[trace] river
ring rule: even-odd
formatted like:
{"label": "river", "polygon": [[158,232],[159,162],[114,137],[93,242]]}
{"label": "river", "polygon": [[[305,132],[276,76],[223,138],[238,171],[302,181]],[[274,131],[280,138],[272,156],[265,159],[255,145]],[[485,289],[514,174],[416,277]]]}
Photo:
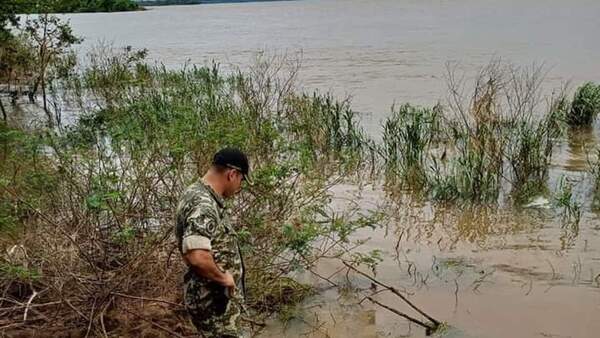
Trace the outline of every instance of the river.
{"label": "river", "polygon": [[[117,46],[131,45],[136,48],[149,48],[150,58],[169,67],[178,67],[186,63],[205,64],[215,60],[227,68],[247,66],[260,51],[301,57],[300,85],[309,90],[331,91],[339,97],[351,96],[354,108],[362,113],[365,128],[375,135],[393,103],[407,102],[430,105],[446,100],[445,69],[447,62],[455,62],[472,72],[496,57],[519,65],[544,64],[547,72],[544,84],[547,93],[569,81],[574,87],[585,81],[600,80],[600,0],[307,0],[274,2],[157,7],[142,12],[68,15],[74,30],[86,39],[79,49],[81,54],[101,39]],[[372,238],[367,249],[382,249],[385,259],[378,271],[379,279],[409,289],[413,300],[433,315],[455,327],[446,335],[456,337],[599,337],[600,327],[600,219],[591,206],[591,184],[584,173],[587,160],[584,150],[586,145],[596,144],[597,131],[571,136],[557,146],[552,164],[550,186],[554,187],[559,178],[565,175],[577,183],[576,193],[583,201],[583,215],[579,228],[565,226],[552,208],[492,210],[486,208],[440,207],[404,196],[388,204],[389,212],[396,216],[396,224],[389,231],[365,232],[360,235]],[[352,305],[354,301],[324,288],[321,293],[302,304],[299,317],[285,324],[273,319],[262,333],[262,337],[423,337],[424,332],[380,308]],[[362,194],[364,208],[384,199],[381,188],[367,188]],[[339,186],[337,195],[353,194],[357,187]],[[390,304],[406,311],[401,303],[387,296]],[[335,269],[325,265],[318,268],[326,272]]]}
{"label": "river", "polygon": [[174,68],[187,62],[205,64],[215,60],[225,65],[245,66],[251,62],[258,51],[294,55],[301,52],[302,63],[301,78],[305,87],[332,91],[339,96],[352,96],[354,108],[369,115],[365,119],[366,126],[373,131],[394,102],[410,102],[430,105],[446,98],[446,87],[443,79],[446,62],[458,62],[470,69],[479,67],[496,57],[525,66],[533,63],[544,64],[549,72],[545,84],[549,88],[556,87],[566,80],[575,84],[600,78],[600,46],[598,42],[600,2],[595,0],[342,0],[293,1],[157,7],[141,12],[94,14],[78,14],[69,16],[75,31],[86,39],[81,48],[82,52],[102,39],[117,46],[130,45],[137,48],[149,48],[151,58]]}

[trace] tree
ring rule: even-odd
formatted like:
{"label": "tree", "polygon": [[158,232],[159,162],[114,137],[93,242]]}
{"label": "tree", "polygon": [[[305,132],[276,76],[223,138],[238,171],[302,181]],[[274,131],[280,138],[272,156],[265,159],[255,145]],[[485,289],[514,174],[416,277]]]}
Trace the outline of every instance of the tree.
{"label": "tree", "polygon": [[49,67],[57,63],[63,55],[67,52],[71,45],[81,42],[82,40],[74,35],[71,28],[68,23],[63,21],[56,16],[51,15],[47,14],[41,14],[35,18],[27,20],[24,25],[24,30],[26,38],[31,47],[35,52],[36,58],[34,68],[35,75],[33,84],[29,94],[30,101],[34,102],[38,91],[41,87],[41,91],[43,102],[43,108],[49,120],[49,124],[52,126],[54,121],[48,107],[46,88]]}
{"label": "tree", "polygon": [[[5,57],[8,53],[8,48],[9,43],[12,38],[11,26],[15,28],[18,24],[19,19],[16,14],[17,13],[16,2],[12,0],[0,1],[0,70],[0,74],[4,73],[9,66],[5,63]],[[4,121],[7,120],[6,110],[0,97],[0,109]]]}

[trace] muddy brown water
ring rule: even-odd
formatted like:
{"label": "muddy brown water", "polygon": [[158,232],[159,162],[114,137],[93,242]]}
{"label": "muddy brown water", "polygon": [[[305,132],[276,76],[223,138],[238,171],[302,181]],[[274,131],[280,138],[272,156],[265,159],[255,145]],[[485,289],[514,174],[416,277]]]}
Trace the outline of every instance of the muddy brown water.
{"label": "muddy brown water", "polygon": [[[227,67],[247,65],[258,50],[302,54],[301,82],[306,87],[332,91],[339,96],[352,95],[354,107],[363,113],[364,126],[375,136],[379,131],[379,123],[394,102],[430,104],[445,99],[444,68],[447,61],[459,61],[465,68],[473,70],[495,57],[519,64],[544,63],[548,71],[544,85],[547,93],[567,81],[577,84],[589,80],[600,80],[600,46],[597,42],[600,29],[600,0],[462,0],[450,1],[428,0],[340,0],[318,1],[300,1],[165,7],[137,13],[81,14],[69,16],[75,31],[86,39],[80,53],[100,39],[120,44],[149,49],[151,58],[174,68],[187,63],[205,63],[215,59]],[[583,204],[583,215],[578,227],[565,225],[557,208],[542,202],[535,208],[440,206],[404,195],[388,198],[380,186],[368,187],[361,193],[361,208],[367,210],[383,203],[396,220],[383,230],[361,232],[356,238],[371,238],[364,250],[381,249],[384,259],[377,269],[378,279],[411,292],[410,299],[436,318],[452,326],[442,337],[600,337],[600,219],[592,204],[593,184],[585,173],[588,161],[586,149],[597,144],[598,134],[596,125],[593,130],[572,132],[555,147],[548,185],[552,191],[563,176],[575,183],[575,195]],[[391,313],[366,302],[358,307],[356,296],[338,293],[310,275],[302,275],[305,280],[313,283],[320,293],[298,306],[295,317],[285,323],[273,317],[259,336],[265,337],[424,337],[424,331]],[[357,192],[355,185],[336,186],[337,208],[343,208],[343,197]],[[378,300],[409,313],[407,307],[392,296],[381,294]],[[318,268],[324,274],[336,271],[337,263],[324,261]],[[355,276],[354,281],[360,287],[369,287],[365,280]]]}
{"label": "muddy brown water", "polygon": [[[452,325],[441,337],[597,337],[600,330],[600,236],[600,222],[595,212],[586,211],[577,230],[563,224],[556,209],[542,207],[538,208],[498,210],[494,208],[472,207],[441,207],[405,196],[395,198],[387,210],[396,218],[387,231],[364,231],[356,238],[371,238],[364,250],[381,249],[384,253],[384,261],[376,268],[378,280],[408,291],[411,295],[410,299],[431,315]],[[312,282],[326,290],[299,307],[301,316],[284,324],[275,320],[262,336],[367,337],[425,337],[424,331],[382,308],[371,305],[356,306],[357,299],[328,290],[326,283],[314,277]],[[380,188],[367,189],[362,192],[362,204],[365,209],[373,208],[384,200]],[[414,313],[397,298],[387,292],[377,297],[380,301],[407,313]],[[317,269],[322,276],[336,271],[338,264],[326,262]],[[343,196],[356,193],[356,186],[340,186],[337,193]],[[352,279],[357,287],[369,288],[369,282],[355,275]],[[352,329],[353,335],[347,335],[348,327]]]}

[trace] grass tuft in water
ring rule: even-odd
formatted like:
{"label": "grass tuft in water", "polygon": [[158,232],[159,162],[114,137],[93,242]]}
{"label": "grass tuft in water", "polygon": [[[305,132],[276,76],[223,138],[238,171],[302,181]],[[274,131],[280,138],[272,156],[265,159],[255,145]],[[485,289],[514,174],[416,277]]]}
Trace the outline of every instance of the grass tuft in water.
{"label": "grass tuft in water", "polygon": [[398,107],[393,107],[391,116],[386,119],[383,126],[383,138],[380,151],[384,157],[386,177],[394,182],[399,181],[413,187],[421,187],[427,182],[426,163],[426,158],[434,140],[439,124],[439,110],[413,106],[409,104],[405,104]]}
{"label": "grass tuft in water", "polygon": [[567,116],[567,121],[570,126],[583,126],[591,124],[600,112],[600,85],[591,82],[587,82],[583,86],[579,87],[575,93],[571,108]]}

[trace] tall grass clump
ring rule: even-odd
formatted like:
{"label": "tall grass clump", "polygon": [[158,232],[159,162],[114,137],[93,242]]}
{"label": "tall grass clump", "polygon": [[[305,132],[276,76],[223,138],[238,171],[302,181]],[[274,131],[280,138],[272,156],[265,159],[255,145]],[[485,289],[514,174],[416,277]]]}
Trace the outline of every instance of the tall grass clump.
{"label": "tall grass clump", "polygon": [[492,136],[492,130],[481,130],[474,136],[468,136],[455,140],[456,153],[444,167],[434,166],[434,170],[431,176],[431,190],[434,199],[443,200],[452,200],[459,199],[464,201],[483,202],[493,202],[497,197],[501,186],[502,170],[502,161],[497,152],[499,147],[497,136]]}
{"label": "tall grass clump", "polygon": [[431,191],[435,199],[446,200],[460,199],[472,201],[487,202],[495,200],[499,192],[503,170],[503,154],[506,147],[506,140],[503,125],[503,119],[498,100],[502,86],[499,64],[492,63],[481,71],[477,78],[473,94],[467,99],[459,88],[465,85],[459,82],[453,70],[448,68],[448,83],[452,93],[450,103],[451,114],[446,121],[448,137],[452,143],[452,155],[447,164],[435,162],[433,167]]}
{"label": "tall grass clump", "polygon": [[514,141],[510,143],[508,151],[508,163],[510,167],[512,175],[512,189],[515,193],[514,197],[519,201],[524,201],[531,196],[537,193],[543,192],[552,155],[553,142],[548,131],[548,126],[543,123],[537,125],[533,125],[522,121],[514,130]]}
{"label": "tall grass clump", "polygon": [[548,169],[551,163],[554,145],[557,139],[565,134],[565,119],[569,104],[563,92],[556,96],[551,98],[547,109],[532,110],[528,111],[515,120],[509,134],[510,140],[507,155],[507,161],[511,175],[511,182],[513,196],[517,203],[526,202],[531,196],[547,192]]}
{"label": "tall grass clump", "polygon": [[544,188],[552,153],[554,139],[562,133],[565,110],[567,105],[564,95],[559,95],[551,101],[547,110],[540,106],[541,94],[540,86],[543,76],[541,67],[534,67],[522,69],[497,61],[493,61],[481,70],[475,80],[473,94],[469,95],[465,94],[467,87],[463,78],[457,76],[454,68],[448,67],[448,82],[450,90],[449,111],[444,121],[448,139],[451,143],[447,162],[435,157],[432,166],[430,189],[434,198],[442,200],[451,200],[456,199],[483,202],[495,202],[506,184],[509,186],[512,194],[517,202]]}
{"label": "tall grass clump", "polygon": [[[535,68],[521,72],[521,82],[529,84],[524,90],[529,102],[524,110],[512,109],[519,112],[513,115],[512,127],[509,133],[510,140],[507,155],[507,161],[510,171],[510,180],[512,196],[517,203],[525,202],[534,195],[547,193],[547,188],[548,169],[551,163],[554,145],[557,139],[565,134],[566,119],[570,105],[566,97],[564,88],[550,97],[547,107],[541,106],[540,101],[541,94],[539,89],[542,81],[541,68]],[[522,87],[513,85],[513,89],[509,92],[514,96],[519,97],[524,94],[517,89]],[[512,68],[512,79],[517,78]]]}
{"label": "tall grass clump", "polygon": [[385,165],[386,178],[393,182],[398,180],[412,187],[417,187],[425,185],[427,178],[426,159],[437,136],[440,116],[438,109],[432,109],[406,104],[392,108],[392,115],[386,119],[383,125],[383,131],[381,151]]}
{"label": "tall grass clump", "polygon": [[576,90],[570,109],[567,116],[567,121],[570,126],[581,126],[590,125],[600,112],[600,85],[590,82],[583,85]]}
{"label": "tall grass clump", "polygon": [[329,160],[336,160],[343,159],[343,163],[358,165],[363,156],[358,157],[355,155],[363,155],[367,139],[358,123],[358,114],[350,106],[349,101],[337,101],[330,95],[311,94],[291,95],[288,99],[289,104],[286,110],[282,112],[282,123],[278,124],[284,129],[289,137],[288,141],[298,149],[304,161],[308,163],[314,163],[317,159],[322,158]]}

